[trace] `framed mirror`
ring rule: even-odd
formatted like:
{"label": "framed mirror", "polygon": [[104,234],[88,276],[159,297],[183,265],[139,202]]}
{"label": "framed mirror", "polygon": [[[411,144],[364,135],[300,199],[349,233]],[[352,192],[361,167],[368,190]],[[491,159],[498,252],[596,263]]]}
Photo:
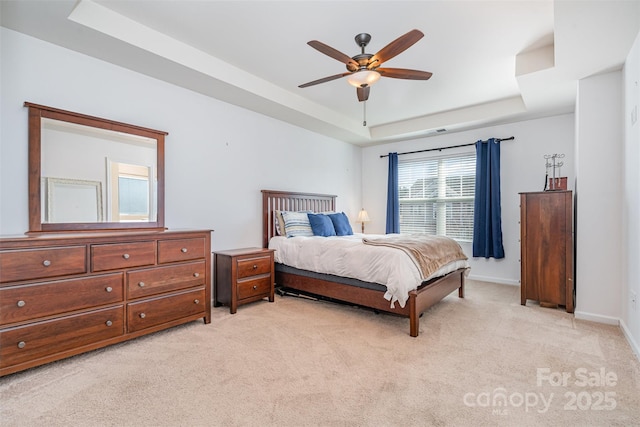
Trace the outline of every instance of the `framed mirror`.
{"label": "framed mirror", "polygon": [[25,106],[29,108],[29,233],[95,230],[164,229],[164,146],[165,132],[25,102]]}

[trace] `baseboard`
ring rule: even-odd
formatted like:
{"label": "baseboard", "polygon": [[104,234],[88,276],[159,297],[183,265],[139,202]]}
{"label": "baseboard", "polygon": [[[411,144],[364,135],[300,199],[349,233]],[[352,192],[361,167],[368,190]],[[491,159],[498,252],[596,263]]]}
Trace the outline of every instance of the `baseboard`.
{"label": "baseboard", "polygon": [[591,321],[599,323],[614,325],[620,325],[620,319],[615,317],[607,316],[600,315],[586,312],[575,311],[574,315],[576,319]]}
{"label": "baseboard", "polygon": [[467,277],[469,278],[467,279],[487,282],[503,284],[517,286],[521,285],[520,284],[519,280],[515,280],[500,278],[484,276],[475,275],[472,273]]}
{"label": "baseboard", "polygon": [[624,320],[620,319],[620,326],[626,338],[630,345],[633,352],[638,360],[640,361],[640,347],[631,334]]}

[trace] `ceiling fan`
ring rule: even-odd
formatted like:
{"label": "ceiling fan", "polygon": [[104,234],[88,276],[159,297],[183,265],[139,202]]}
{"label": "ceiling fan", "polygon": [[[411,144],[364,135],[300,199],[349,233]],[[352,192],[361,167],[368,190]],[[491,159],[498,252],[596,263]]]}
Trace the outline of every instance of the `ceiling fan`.
{"label": "ceiling fan", "polygon": [[375,54],[369,54],[365,52],[365,48],[371,40],[371,36],[366,33],[361,33],[355,36],[355,43],[361,47],[361,53],[351,57],[323,43],[316,40],[309,41],[307,44],[319,51],[345,64],[348,71],[299,85],[299,89],[330,81],[347,76],[350,84],[356,87],[358,100],[362,102],[368,99],[371,85],[381,77],[388,77],[401,79],[422,80],[427,80],[432,76],[431,72],[396,68],[380,68],[383,63],[403,52],[414,44],[424,36],[421,31],[414,29],[394,40]]}

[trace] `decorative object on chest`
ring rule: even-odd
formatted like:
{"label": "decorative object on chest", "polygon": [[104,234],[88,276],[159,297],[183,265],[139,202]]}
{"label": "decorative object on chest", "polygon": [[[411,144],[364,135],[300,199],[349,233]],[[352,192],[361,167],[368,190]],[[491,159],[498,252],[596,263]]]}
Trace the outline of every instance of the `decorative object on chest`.
{"label": "decorative object on chest", "polygon": [[274,261],[274,251],[270,249],[252,248],[239,249],[214,252],[214,290],[215,306],[225,305],[229,306],[231,315],[237,312],[237,306],[267,298],[270,302],[274,302],[274,284],[275,280]]}
{"label": "decorative object on chest", "polygon": [[8,374],[144,335],[201,318],[208,324],[211,320],[210,230],[200,231],[160,231],[78,234],[53,234],[48,236],[5,238],[0,239],[0,375]]}
{"label": "decorative object on chest", "polygon": [[[544,191],[567,191],[567,177],[561,177],[561,168],[564,164],[564,161],[558,161],[566,156],[563,154],[555,154],[551,155],[544,155],[546,171],[545,178],[545,184]],[[551,170],[551,176],[548,174]]]}
{"label": "decorative object on chest", "polygon": [[526,305],[527,299],[538,301],[541,306],[551,307],[564,306],[567,312],[574,313],[573,244],[572,191],[548,191],[545,192],[520,193],[521,223],[521,304]]}

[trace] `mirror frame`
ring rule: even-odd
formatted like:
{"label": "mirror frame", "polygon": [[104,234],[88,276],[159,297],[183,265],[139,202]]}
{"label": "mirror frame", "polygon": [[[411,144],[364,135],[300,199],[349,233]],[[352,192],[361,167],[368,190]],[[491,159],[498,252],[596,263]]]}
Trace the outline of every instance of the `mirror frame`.
{"label": "mirror frame", "polygon": [[[29,230],[27,234],[50,232],[63,232],[121,230],[164,230],[164,143],[167,132],[150,129],[128,124],[36,104],[25,101],[24,106],[29,108],[28,122],[29,158],[28,173],[29,199]],[[141,136],[154,139],[157,143],[157,213],[155,222],[105,222],[83,223],[42,223],[41,188],[41,118],[47,118],[97,128]]]}

